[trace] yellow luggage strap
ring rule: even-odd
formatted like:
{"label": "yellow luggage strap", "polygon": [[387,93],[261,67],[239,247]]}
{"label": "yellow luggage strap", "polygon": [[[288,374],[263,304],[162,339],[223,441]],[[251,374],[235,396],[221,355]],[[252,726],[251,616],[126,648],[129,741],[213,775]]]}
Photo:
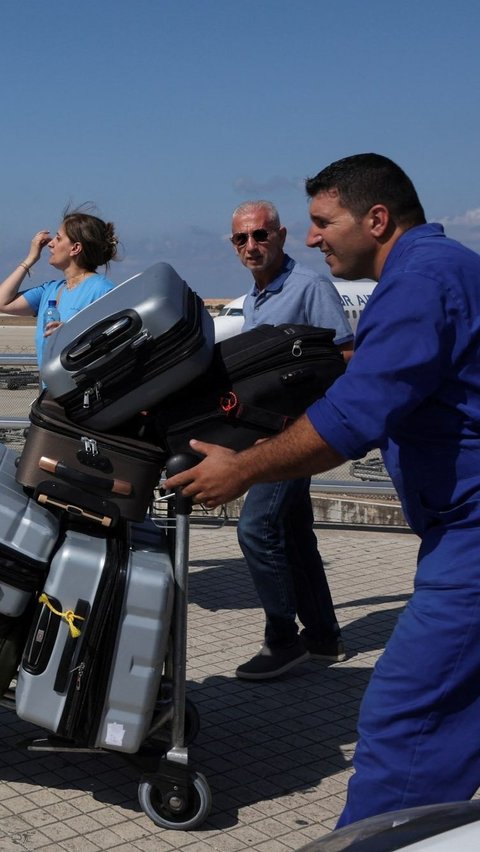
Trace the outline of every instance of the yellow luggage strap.
{"label": "yellow luggage strap", "polygon": [[64,612],[56,610],[51,603],[48,597],[45,593],[42,593],[39,598],[39,602],[44,604],[55,614],[64,619],[67,623],[72,637],[77,638],[81,632],[73,623],[74,619],[85,620],[84,617],[75,614],[72,609]]}

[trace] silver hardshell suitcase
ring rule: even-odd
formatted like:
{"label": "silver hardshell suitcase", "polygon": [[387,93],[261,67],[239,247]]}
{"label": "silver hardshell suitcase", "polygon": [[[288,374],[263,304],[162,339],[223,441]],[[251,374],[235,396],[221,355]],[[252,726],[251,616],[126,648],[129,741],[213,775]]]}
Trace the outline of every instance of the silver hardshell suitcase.
{"label": "silver hardshell suitcase", "polygon": [[133,527],[127,574],[127,583],[106,693],[106,697],[97,731],[95,746],[132,753],[137,751],[147,732],[157,700],[161,675],[166,654],[172,614],[174,590],[172,565],[165,537],[147,523]]}
{"label": "silver hardshell suitcase", "polygon": [[21,485],[15,480],[17,451],[0,444],[0,615],[16,617],[22,614],[35,591],[43,586],[51,555],[56,545],[59,534],[60,521],[52,512],[41,506],[28,496]]}
{"label": "silver hardshell suitcase", "polygon": [[128,546],[120,537],[68,528],[64,540],[53,559],[24,652],[16,689],[16,709],[18,716],[61,736],[78,740],[92,746],[132,753],[137,751],[150,725],[157,698],[170,629],[173,600],[173,572],[164,534],[144,535],[140,526],[131,528]]}
{"label": "silver hardshell suitcase", "polygon": [[73,317],[47,339],[40,376],[53,397],[58,400],[72,420],[100,430],[108,430],[158,402],[169,394],[193,380],[205,370],[213,357],[214,339],[214,323],[203,302],[169,264],[160,262],[117,286]]}

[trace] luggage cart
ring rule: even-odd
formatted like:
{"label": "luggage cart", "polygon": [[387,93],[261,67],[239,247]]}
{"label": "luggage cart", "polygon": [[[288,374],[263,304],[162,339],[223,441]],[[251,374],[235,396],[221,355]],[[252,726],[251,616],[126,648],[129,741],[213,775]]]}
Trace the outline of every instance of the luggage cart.
{"label": "luggage cart", "polygon": [[[139,749],[131,754],[114,749],[141,771],[138,789],[138,799],[145,814],[158,826],[173,830],[190,830],[199,827],[210,813],[212,801],[210,787],[205,777],[189,765],[188,747],[198,733],[200,723],[195,705],[186,698],[186,653],[188,585],[189,531],[192,502],[178,491],[164,495],[172,505],[171,519],[167,533],[171,552],[174,588],[173,609],[166,657],[162,664],[162,676],[151,724]],[[20,744],[32,752],[109,752],[108,748],[93,747],[88,740],[66,739],[54,734],[27,740]],[[166,467],[168,477],[198,463],[198,457],[183,454],[170,458]],[[16,712],[15,690],[10,688],[0,700],[0,705]]]}

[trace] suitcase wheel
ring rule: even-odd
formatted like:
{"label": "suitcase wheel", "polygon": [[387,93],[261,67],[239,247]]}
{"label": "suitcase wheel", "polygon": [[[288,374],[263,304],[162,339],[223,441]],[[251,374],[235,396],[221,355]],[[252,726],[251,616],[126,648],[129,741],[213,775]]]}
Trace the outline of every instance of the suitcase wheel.
{"label": "suitcase wheel", "polygon": [[138,799],[145,814],[158,826],[173,830],[188,830],[196,828],[201,825],[210,813],[212,802],[212,798],[210,788],[206,779],[202,774],[195,771],[188,771],[184,787],[181,791],[175,783],[153,783],[149,781],[140,781],[138,789]]}

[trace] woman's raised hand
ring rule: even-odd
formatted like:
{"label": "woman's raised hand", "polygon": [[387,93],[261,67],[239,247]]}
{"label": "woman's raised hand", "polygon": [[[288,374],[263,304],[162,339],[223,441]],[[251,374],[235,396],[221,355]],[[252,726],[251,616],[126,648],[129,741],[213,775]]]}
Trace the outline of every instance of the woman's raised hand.
{"label": "woman's raised hand", "polygon": [[41,230],[35,234],[32,239],[29,253],[26,262],[29,266],[37,262],[40,257],[42,249],[52,240],[51,235],[47,228],[46,230]]}

